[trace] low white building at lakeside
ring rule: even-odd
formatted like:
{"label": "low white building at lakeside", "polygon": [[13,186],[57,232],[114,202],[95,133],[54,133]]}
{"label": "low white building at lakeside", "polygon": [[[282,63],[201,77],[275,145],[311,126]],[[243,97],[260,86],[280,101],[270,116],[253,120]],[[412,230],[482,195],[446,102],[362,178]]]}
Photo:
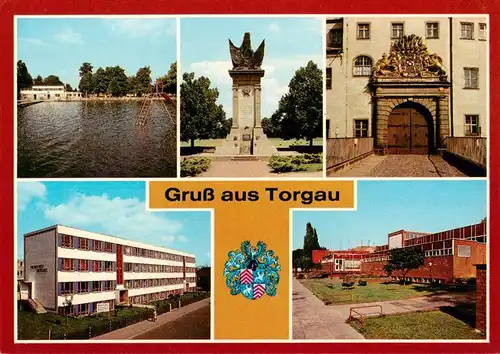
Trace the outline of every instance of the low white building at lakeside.
{"label": "low white building at lakeside", "polygon": [[82,92],[65,91],[64,85],[54,86],[47,86],[41,85],[39,86],[34,86],[28,89],[24,89],[20,91],[21,100],[31,101],[58,100],[77,100],[82,98]]}

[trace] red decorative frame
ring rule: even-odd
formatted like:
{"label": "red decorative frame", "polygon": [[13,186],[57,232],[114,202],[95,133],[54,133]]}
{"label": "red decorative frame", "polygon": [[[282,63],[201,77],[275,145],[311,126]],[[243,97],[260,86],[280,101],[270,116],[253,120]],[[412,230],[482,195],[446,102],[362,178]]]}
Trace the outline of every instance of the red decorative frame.
{"label": "red decorative frame", "polygon": [[[176,0],[135,1],[131,0],[81,0],[77,1],[37,0],[0,0],[0,42],[3,49],[0,58],[0,66],[2,81],[0,88],[0,205],[4,206],[1,215],[2,245],[7,254],[0,258],[0,272],[6,284],[10,283],[14,273],[13,244],[15,239],[14,226],[14,150],[14,46],[14,15],[86,15],[163,14],[181,15],[186,14],[375,14],[490,14],[490,20],[490,81],[490,157],[490,182],[497,180],[500,172],[500,122],[497,115],[500,103],[500,53],[499,49],[500,31],[500,13],[498,2],[483,0],[474,1],[468,0],[443,1],[427,0],[401,2],[373,0],[341,1],[309,0],[245,0],[200,0],[196,1]],[[424,353],[437,352],[500,352],[500,304],[493,299],[500,299],[500,288],[495,280],[500,272],[498,258],[492,256],[489,260],[490,277],[490,343],[358,343],[198,343],[141,343],[111,344],[107,343],[35,344],[14,344],[13,292],[9,286],[5,286],[0,293],[0,352],[15,353],[93,352],[97,353],[124,352],[152,353],[157,352],[277,352],[295,353],[314,352],[383,352],[387,353],[416,352]],[[497,228],[497,209],[500,199],[500,188],[493,183],[490,186],[490,215],[488,219],[491,235]],[[491,255],[500,250],[500,242],[495,235],[489,238]]]}

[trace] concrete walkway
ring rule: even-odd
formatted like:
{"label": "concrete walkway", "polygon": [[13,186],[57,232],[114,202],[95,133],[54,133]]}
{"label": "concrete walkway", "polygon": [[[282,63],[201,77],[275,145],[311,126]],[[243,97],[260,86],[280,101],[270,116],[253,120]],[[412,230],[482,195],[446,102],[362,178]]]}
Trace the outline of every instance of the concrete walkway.
{"label": "concrete walkway", "polygon": [[102,335],[92,338],[93,339],[113,340],[122,339],[133,339],[137,336],[175,320],[183,316],[206,306],[210,306],[210,298],[208,298],[171,311],[157,316],[157,320],[154,322],[146,320]]}
{"label": "concrete walkway", "polygon": [[293,279],[293,339],[363,339],[362,335],[344,322],[349,318],[350,308],[366,306],[371,306],[357,311],[367,316],[378,315],[379,308],[373,307],[379,305],[382,307],[382,313],[386,315],[432,310],[447,306],[454,306],[460,302],[469,302],[474,301],[473,295],[461,294],[430,295],[422,297],[400,300],[352,304],[340,305],[326,305],[296,279]]}
{"label": "concrete walkway", "polygon": [[387,156],[371,155],[358,162],[357,162],[352,165],[341,170],[336,172],[328,173],[328,177],[364,177],[370,174],[371,171],[384,160]]}
{"label": "concrete walkway", "polygon": [[293,280],[292,303],[293,310],[292,319],[292,339],[320,339],[324,340],[331,339],[365,339],[362,335],[349,325],[344,322],[348,317],[343,317],[342,313],[338,313],[327,306],[310,291],[301,284],[295,277]]}

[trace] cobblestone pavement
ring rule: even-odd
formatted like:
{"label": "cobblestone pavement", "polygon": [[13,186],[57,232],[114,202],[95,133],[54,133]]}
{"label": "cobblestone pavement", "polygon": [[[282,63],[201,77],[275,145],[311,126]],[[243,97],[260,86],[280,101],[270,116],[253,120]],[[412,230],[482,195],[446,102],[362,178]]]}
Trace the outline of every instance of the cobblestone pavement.
{"label": "cobblestone pavement", "polygon": [[323,177],[322,171],[314,172],[298,172],[278,174],[272,173],[270,168],[267,165],[267,161],[215,161],[217,160],[211,162],[209,169],[205,172],[199,175],[199,177],[250,177],[248,178],[258,177]]}
{"label": "cobblestone pavement", "polygon": [[105,334],[92,339],[103,339],[107,340],[124,339],[137,339],[141,338],[154,339],[210,339],[210,299],[205,299],[175,310],[159,315],[155,322],[146,320]]}
{"label": "cobblestone pavement", "polygon": [[382,313],[387,315],[437,309],[441,307],[450,306],[454,306],[458,303],[467,302],[474,302],[474,294],[452,294],[432,295],[421,297],[401,300],[339,305],[326,305],[296,279],[294,277],[293,284],[293,293],[292,297],[293,307],[292,327],[293,335],[293,339],[364,339],[362,335],[345,322],[349,317],[351,307],[371,306],[357,311],[367,316],[378,315],[378,308],[373,307],[379,305],[382,307]]}
{"label": "cobblestone pavement", "polygon": [[443,160],[440,156],[436,155],[426,156],[428,155],[394,155],[380,156],[372,155],[349,167],[328,176],[333,177],[467,177],[463,173]]}

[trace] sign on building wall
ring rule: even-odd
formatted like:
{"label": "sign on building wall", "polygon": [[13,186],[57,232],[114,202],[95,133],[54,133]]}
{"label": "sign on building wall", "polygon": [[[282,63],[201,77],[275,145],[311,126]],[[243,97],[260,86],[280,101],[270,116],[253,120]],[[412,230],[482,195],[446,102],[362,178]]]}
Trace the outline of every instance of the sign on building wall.
{"label": "sign on building wall", "polygon": [[97,313],[106,312],[110,312],[109,303],[97,303],[97,305],[96,309]]}
{"label": "sign on building wall", "polygon": [[21,290],[20,292],[20,296],[21,300],[28,300],[29,298],[29,291],[27,290]]}
{"label": "sign on building wall", "polygon": [[402,234],[398,234],[390,237],[389,238],[389,249],[397,248],[401,248],[402,246]]}

